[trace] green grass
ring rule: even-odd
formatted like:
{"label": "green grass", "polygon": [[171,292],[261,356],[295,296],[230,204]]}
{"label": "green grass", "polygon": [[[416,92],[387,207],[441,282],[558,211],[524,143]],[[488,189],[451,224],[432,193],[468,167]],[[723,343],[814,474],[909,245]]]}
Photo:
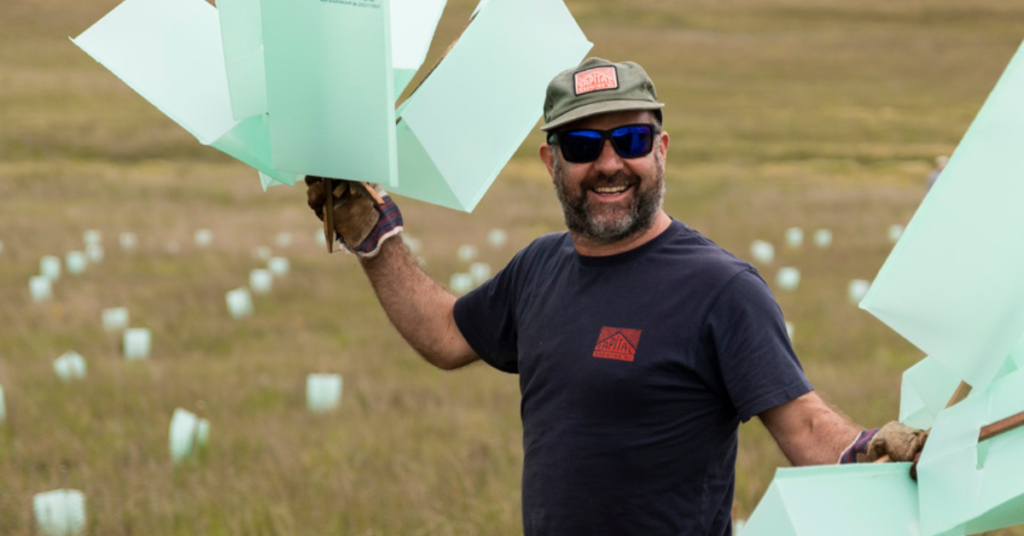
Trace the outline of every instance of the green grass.
{"label": "green grass", "polygon": [[[66,485],[87,493],[90,535],[506,535],[520,533],[519,482],[522,459],[517,378],[479,365],[448,374],[425,365],[392,330],[352,257],[325,254],[312,238],[319,224],[307,210],[302,188],[260,191],[254,172],[196,141],[67,41],[115,6],[117,1],[6,0],[0,12],[0,282],[0,374],[10,417],[0,428],[0,535],[32,535],[31,495]],[[771,281],[778,266],[796,265],[804,275],[797,292],[777,293],[808,374],[822,394],[864,425],[878,425],[897,417],[900,373],[922,354],[845,298],[846,284],[853,278],[872,279],[891,248],[885,229],[909,220],[922,197],[932,158],[952,151],[1024,35],[1024,7],[999,0],[940,0],[894,3],[879,0],[575,1],[568,3],[601,57],[639,60],[657,83],[671,137],[666,205],[669,212],[743,257],[755,237],[776,242],[779,259],[761,271]],[[535,157],[540,135],[533,133],[472,216],[403,199],[409,232],[423,240],[428,271],[442,282],[462,267],[454,258],[459,243],[479,244],[483,259],[499,267],[536,235],[562,229],[561,216],[545,171]],[[292,274],[256,300],[257,316],[240,324],[228,319],[223,293],[246,284],[249,270],[261,264],[250,253],[283,230],[297,237],[292,247],[274,250],[292,260]],[[80,276],[61,279],[52,304],[30,304],[26,285],[41,256],[81,248],[81,233],[91,227],[104,232],[107,260]],[[784,458],[757,421],[742,426],[736,501],[739,515],[748,516]],[[174,469],[167,454],[168,419],[176,406],[202,414],[213,425],[209,450],[199,463]],[[99,324],[102,307],[128,306],[133,324],[153,330],[154,354],[147,362],[124,362]],[[304,410],[304,375],[321,371],[345,375],[344,406],[336,413],[315,416]],[[785,228],[793,226],[833,229],[833,248],[790,250],[780,246]],[[465,23],[475,1],[452,0],[427,63],[431,63]],[[88,380],[67,386],[56,381],[51,361],[70,348],[87,358]],[[496,251],[483,243],[493,226],[509,230],[510,246]],[[190,238],[198,227],[214,230],[214,248],[199,251]],[[121,252],[115,239],[125,229],[140,235],[137,251]]]}

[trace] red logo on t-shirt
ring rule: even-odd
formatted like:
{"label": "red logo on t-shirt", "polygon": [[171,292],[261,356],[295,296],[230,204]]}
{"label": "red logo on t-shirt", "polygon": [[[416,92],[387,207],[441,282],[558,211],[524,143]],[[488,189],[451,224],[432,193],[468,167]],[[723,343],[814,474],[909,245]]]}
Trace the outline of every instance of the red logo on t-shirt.
{"label": "red logo on t-shirt", "polygon": [[593,357],[599,358],[612,359],[631,362],[634,361],[636,350],[641,334],[641,330],[635,329],[622,328],[602,327],[593,355]]}

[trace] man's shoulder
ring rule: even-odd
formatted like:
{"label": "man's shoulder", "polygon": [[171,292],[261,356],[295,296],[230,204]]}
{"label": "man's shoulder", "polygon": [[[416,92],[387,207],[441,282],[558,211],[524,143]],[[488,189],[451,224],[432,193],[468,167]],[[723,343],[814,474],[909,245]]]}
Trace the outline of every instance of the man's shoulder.
{"label": "man's shoulder", "polygon": [[575,251],[571,238],[568,232],[553,232],[536,238],[516,255],[518,261],[530,264],[541,262],[545,259],[551,259],[563,255],[568,255]]}
{"label": "man's shoulder", "polygon": [[728,280],[740,272],[751,271],[756,273],[756,269],[750,263],[739,258],[698,231],[676,221],[672,226],[678,226],[676,232],[671,240],[667,241],[663,250],[673,261],[678,263],[688,272],[719,279]]}
{"label": "man's shoulder", "polygon": [[568,231],[562,231],[560,232],[553,232],[542,235],[534,239],[525,249],[551,247],[560,247],[569,242],[571,242],[571,238]]}
{"label": "man's shoulder", "polygon": [[520,285],[529,285],[531,281],[535,281],[536,274],[543,273],[548,273],[559,263],[572,254],[573,248],[571,239],[566,232],[560,233],[556,232],[540,236],[518,251],[502,270],[501,274],[508,280]]}

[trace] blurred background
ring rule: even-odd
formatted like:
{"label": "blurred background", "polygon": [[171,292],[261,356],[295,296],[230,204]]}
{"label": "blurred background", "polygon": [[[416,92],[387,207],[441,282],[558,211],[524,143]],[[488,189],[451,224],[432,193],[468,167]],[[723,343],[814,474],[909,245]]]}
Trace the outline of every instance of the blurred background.
{"label": "blurred background", "polygon": [[[118,0],[1,0],[0,13],[0,377],[7,414],[0,428],[0,535],[33,535],[32,495],[64,486],[86,494],[88,535],[520,535],[521,434],[518,378],[479,364],[454,372],[435,371],[409,349],[389,324],[352,256],[326,254],[316,235],[320,224],[305,205],[304,187],[261,189],[255,171],[198,142],[69,42],[116,5]],[[1024,4],[1002,0],[634,0],[569,0],[569,6],[600,57],[641,62],[656,83],[670,134],[666,205],[668,212],[748,261],[754,239],[775,244],[774,260],[754,263],[776,291],[807,373],[821,394],[864,426],[877,426],[898,417],[900,372],[924,356],[849,300],[850,280],[872,280],[892,247],[890,226],[906,224],[923,198],[935,157],[952,152],[1024,36]],[[410,235],[418,239],[427,271],[445,285],[471,262],[486,262],[496,271],[536,236],[564,229],[553,188],[535,153],[542,136],[530,136],[472,215],[399,198]],[[747,518],[784,458],[756,419],[742,426],[735,514]],[[84,249],[83,232],[100,231],[105,258],[53,283],[53,300],[34,304],[27,281],[40,270],[40,257]],[[275,279],[270,293],[254,295],[254,316],[237,322],[227,313],[225,292],[248,285],[251,269],[265,267],[267,252],[290,259],[290,274]],[[187,463],[170,462],[167,427],[178,406],[210,421],[209,447]],[[125,361],[118,335],[103,331],[101,310],[124,306],[134,326],[151,330],[150,359]],[[336,411],[315,414],[306,409],[306,375],[330,372],[344,376],[343,400]],[[426,64],[431,64],[466,24],[475,0],[450,0]],[[89,364],[85,380],[63,383],[54,372],[53,360],[72,349]],[[798,267],[802,279],[792,291],[775,282],[780,267]],[[832,231],[832,246],[818,249],[811,237],[818,228]],[[802,246],[788,246],[784,235],[791,226],[805,230]],[[493,228],[507,232],[507,244],[494,246],[487,241]],[[137,237],[135,248],[123,249],[118,238],[127,231]],[[464,244],[478,248],[473,260],[457,254]],[[208,246],[194,240],[199,229],[211,231]]]}

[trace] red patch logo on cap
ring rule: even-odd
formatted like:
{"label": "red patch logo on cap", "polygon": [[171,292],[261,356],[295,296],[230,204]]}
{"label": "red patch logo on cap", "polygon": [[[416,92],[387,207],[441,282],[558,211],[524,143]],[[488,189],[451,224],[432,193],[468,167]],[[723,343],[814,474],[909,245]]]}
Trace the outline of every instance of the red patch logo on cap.
{"label": "red patch logo on cap", "polygon": [[574,75],[575,87],[575,95],[577,96],[596,91],[614,89],[618,89],[617,73],[614,66],[608,66],[595,68],[579,72]]}

